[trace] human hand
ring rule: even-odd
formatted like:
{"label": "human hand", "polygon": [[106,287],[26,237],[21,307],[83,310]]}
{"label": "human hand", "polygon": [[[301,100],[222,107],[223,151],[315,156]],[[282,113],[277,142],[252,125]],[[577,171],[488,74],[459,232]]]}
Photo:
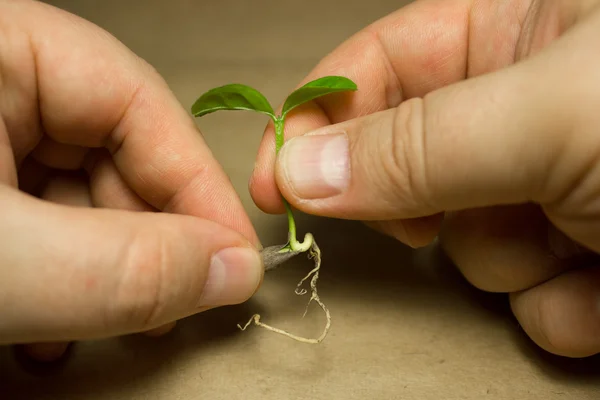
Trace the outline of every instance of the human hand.
{"label": "human hand", "polygon": [[325,75],[345,75],[359,84],[357,94],[324,97],[289,116],[287,133],[290,137],[274,163],[271,130],[267,128],[250,185],[255,202],[264,212],[281,212],[278,190],[299,210],[316,215],[361,220],[415,248],[428,244],[439,234],[443,247],[470,283],[486,291],[510,293],[511,308],[525,331],[539,346],[554,354],[580,358],[600,352],[600,270],[596,255],[600,248],[600,139],[598,128],[600,124],[600,56],[596,48],[600,31],[600,1],[564,1],[422,0],[381,19],[344,43],[316,67],[304,81]]}
{"label": "human hand", "polygon": [[[0,1],[0,201],[3,211],[0,216],[0,344],[43,343],[30,346],[30,352],[44,358],[55,358],[65,349],[64,341],[112,336],[149,330],[153,333],[169,330],[175,320],[214,307],[242,302],[254,293],[263,275],[256,234],[232,186],[200,136],[193,121],[155,71],[107,33],[88,22],[44,4],[26,1]],[[72,171],[86,170],[84,177]]]}

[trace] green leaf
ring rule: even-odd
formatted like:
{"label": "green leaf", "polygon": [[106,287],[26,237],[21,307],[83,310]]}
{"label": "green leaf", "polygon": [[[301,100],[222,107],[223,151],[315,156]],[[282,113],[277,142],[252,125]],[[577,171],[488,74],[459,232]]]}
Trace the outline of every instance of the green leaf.
{"label": "green leaf", "polygon": [[196,100],[192,107],[192,114],[196,117],[200,117],[207,114],[221,110],[247,110],[260,112],[268,115],[275,119],[274,111],[267,99],[262,94],[252,87],[240,84],[230,84],[209,90]]}
{"label": "green leaf", "polygon": [[349,91],[353,91],[357,90],[357,85],[351,80],[347,78],[339,76],[327,76],[315,80],[308,83],[296,90],[287,97],[282,110],[282,116],[285,116],[289,111],[302,104],[319,97],[336,92]]}

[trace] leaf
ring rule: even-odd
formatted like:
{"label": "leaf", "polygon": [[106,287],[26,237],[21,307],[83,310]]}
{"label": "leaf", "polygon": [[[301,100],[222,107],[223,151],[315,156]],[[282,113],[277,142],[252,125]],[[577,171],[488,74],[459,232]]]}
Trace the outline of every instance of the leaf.
{"label": "leaf", "polygon": [[332,93],[346,91],[353,91],[357,90],[357,85],[350,79],[340,76],[327,76],[315,80],[308,83],[293,92],[287,97],[282,110],[282,116],[284,116],[291,110],[300,105],[316,98]]}
{"label": "leaf", "polygon": [[207,114],[221,110],[247,110],[260,112],[268,115],[275,119],[274,111],[267,99],[262,94],[252,87],[240,84],[230,84],[209,90],[196,100],[192,107],[192,114],[196,117],[200,117]]}

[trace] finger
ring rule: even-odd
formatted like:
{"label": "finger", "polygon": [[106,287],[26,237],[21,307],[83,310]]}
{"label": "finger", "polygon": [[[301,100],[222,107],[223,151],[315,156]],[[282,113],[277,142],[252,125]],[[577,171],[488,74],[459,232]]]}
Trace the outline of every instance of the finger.
{"label": "finger", "polygon": [[[43,191],[41,197],[46,200],[65,205],[84,207],[92,207],[94,200],[90,192],[87,180],[80,176],[78,177],[59,175],[50,179]],[[54,355],[58,357],[62,355],[57,349],[66,349],[63,343],[47,343],[43,344],[33,344],[32,355],[41,354],[47,362],[50,356]],[[109,207],[121,206],[120,209],[126,209],[134,211],[144,211],[145,209],[136,203],[135,199],[131,199],[125,196],[122,198],[114,195],[111,199],[115,200],[115,204],[109,204]],[[154,337],[165,335],[173,329],[177,322],[173,321],[145,333]]]}
{"label": "finger", "polygon": [[89,157],[84,164],[90,178],[90,187],[92,202],[95,207],[109,208],[136,211],[156,211],[156,209],[146,202],[132,190],[124,180],[109,154],[104,151],[98,151]]}
{"label": "finger", "polygon": [[401,220],[377,221],[365,221],[366,225],[382,233],[392,237],[414,248],[424,247],[430,244],[437,236],[444,218],[444,214],[438,214],[421,218]]}
{"label": "finger", "polygon": [[14,187],[18,186],[17,172],[13,153],[6,128],[2,118],[0,118],[0,184],[5,184]]}
{"label": "finger", "polygon": [[600,268],[587,268],[568,272],[548,282],[529,290],[511,295],[511,306],[515,315],[526,333],[538,345],[549,352],[559,355],[569,357],[586,357],[600,353],[600,322],[598,304],[598,299],[600,295]]}
{"label": "finger", "polygon": [[[343,75],[355,81],[359,89],[356,93],[327,96],[295,111],[288,118],[286,124],[286,137],[295,137],[320,127],[344,121],[395,107],[405,100],[423,96],[432,91],[464,79],[502,68],[514,62],[521,29],[532,32],[532,41],[537,35],[536,30],[522,24],[528,12],[529,2],[475,2],[468,0],[428,0],[415,2],[374,23],[352,37],[322,60],[300,84],[327,75]],[[260,147],[255,170],[250,183],[252,197],[258,206],[268,212],[282,212],[283,208],[273,175],[273,167],[275,159],[273,148],[274,132],[270,125],[265,133]]]}
{"label": "finger", "polygon": [[579,246],[553,226],[539,207],[534,205],[495,207],[462,211],[446,215],[440,237],[440,241],[444,250],[466,278],[477,288],[490,292],[516,292],[536,286],[576,266],[589,256],[590,252]]}
{"label": "finger", "polygon": [[0,202],[12,211],[1,215],[0,236],[2,240],[2,264],[13,266],[0,270],[0,315],[3,322],[0,326],[0,343],[53,342],[104,337],[150,330],[205,309],[244,301],[254,293],[262,278],[263,266],[258,252],[243,236],[216,223],[191,217],[159,213],[146,213],[65,207],[39,201],[12,190],[0,188]]}
{"label": "finger", "polygon": [[[259,244],[256,234],[244,209],[228,178],[207,147],[189,114],[182,107],[159,74],[106,32],[86,21],[45,4],[9,2],[0,5],[3,21],[15,35],[14,44],[27,38],[26,55],[22,47],[5,50],[14,56],[6,57],[6,71],[19,71],[13,75],[20,89],[14,96],[20,99],[27,96],[20,113],[5,111],[11,123],[7,130],[19,134],[32,125],[29,121],[41,116],[41,125],[30,129],[44,132],[53,140],[59,143],[83,147],[107,147],[113,154],[114,162],[123,178],[135,193],[155,208],[169,212],[194,215],[216,221],[241,232],[254,243]],[[24,92],[23,88],[34,88],[38,89]]]}
{"label": "finger", "polygon": [[37,343],[27,344],[23,346],[23,350],[27,356],[39,362],[54,362],[62,358],[65,354],[70,346],[69,342],[51,342],[47,343]]}

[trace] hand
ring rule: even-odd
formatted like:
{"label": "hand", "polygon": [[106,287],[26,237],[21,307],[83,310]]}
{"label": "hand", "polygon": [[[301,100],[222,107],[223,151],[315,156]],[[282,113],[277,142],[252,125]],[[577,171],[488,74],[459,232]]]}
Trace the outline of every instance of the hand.
{"label": "hand", "polygon": [[362,220],[416,248],[430,243],[438,233],[447,252],[468,280],[483,290],[509,293],[513,312],[528,335],[542,348],[563,356],[582,357],[600,353],[600,270],[596,255],[600,248],[600,112],[600,56],[597,50],[600,33],[600,1],[564,1],[420,0],[377,22],[344,43],[318,65],[305,81],[329,74],[344,75],[358,82],[357,94],[327,97],[290,116],[288,134],[293,138],[284,145],[273,172],[272,131],[267,129],[250,186],[256,203],[266,212],[281,212],[277,189],[298,209],[315,215]]}
{"label": "hand", "polygon": [[[0,344],[55,342],[112,336],[155,329],[166,331],[175,320],[214,307],[242,302],[253,294],[262,278],[263,268],[257,249],[259,242],[246,213],[226,176],[207,148],[193,121],[155,71],[108,34],[88,22],[44,4],[25,1],[0,1],[0,204],[3,210],[0,216]],[[60,344],[31,346],[33,354],[58,356],[65,347]],[[88,173],[84,177],[74,172],[83,169]]]}

